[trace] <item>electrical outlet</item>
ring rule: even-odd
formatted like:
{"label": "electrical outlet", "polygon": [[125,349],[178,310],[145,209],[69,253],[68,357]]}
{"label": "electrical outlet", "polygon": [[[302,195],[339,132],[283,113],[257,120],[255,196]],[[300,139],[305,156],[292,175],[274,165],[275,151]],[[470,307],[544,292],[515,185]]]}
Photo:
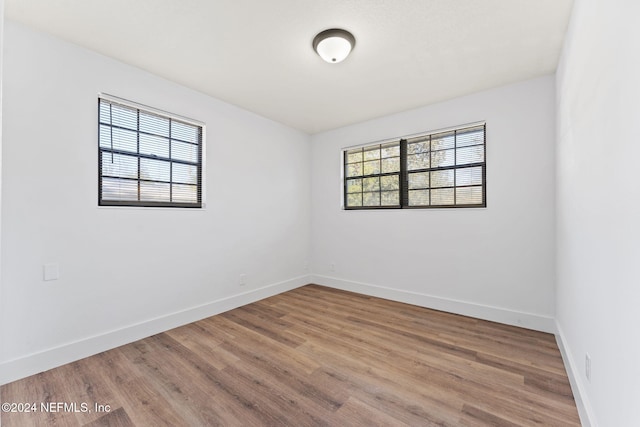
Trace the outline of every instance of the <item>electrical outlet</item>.
{"label": "electrical outlet", "polygon": [[591,381],[591,358],[589,354],[585,354],[585,374],[586,378],[590,383]]}
{"label": "electrical outlet", "polygon": [[242,286],[246,285],[247,279],[247,275],[243,273],[244,274],[240,274],[239,279],[239,285]]}

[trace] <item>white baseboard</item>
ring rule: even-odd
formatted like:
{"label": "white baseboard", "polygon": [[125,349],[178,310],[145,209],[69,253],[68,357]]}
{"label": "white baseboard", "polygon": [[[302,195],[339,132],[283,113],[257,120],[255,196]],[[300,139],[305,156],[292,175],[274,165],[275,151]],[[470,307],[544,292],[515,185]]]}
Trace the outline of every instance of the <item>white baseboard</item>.
{"label": "white baseboard", "polygon": [[556,333],[555,321],[553,317],[516,311],[497,307],[462,301],[413,292],[384,287],[326,276],[318,275],[311,276],[312,283],[358,293],[443,311],[501,323],[549,333]]}
{"label": "white baseboard", "polygon": [[559,324],[556,321],[556,339],[567,373],[582,426],[585,427],[597,427],[593,410],[584,388],[581,374],[582,370],[579,366],[566,343],[563,332]]}
{"label": "white baseboard", "polygon": [[254,302],[310,283],[311,276],[306,275],[252,290],[239,294],[209,302],[205,304],[134,324],[127,327],[97,335],[32,354],[16,359],[0,363],[0,385],[4,384],[72,362],[162,332]]}

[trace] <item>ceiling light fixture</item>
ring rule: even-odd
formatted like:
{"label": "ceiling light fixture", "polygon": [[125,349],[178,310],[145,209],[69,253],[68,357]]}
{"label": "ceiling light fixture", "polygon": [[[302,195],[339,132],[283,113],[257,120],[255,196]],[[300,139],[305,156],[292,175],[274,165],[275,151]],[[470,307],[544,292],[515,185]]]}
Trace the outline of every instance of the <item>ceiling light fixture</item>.
{"label": "ceiling light fixture", "polygon": [[344,60],[355,46],[355,37],[349,32],[342,29],[328,29],[317,34],[313,41],[313,48],[324,61],[331,63],[338,63]]}

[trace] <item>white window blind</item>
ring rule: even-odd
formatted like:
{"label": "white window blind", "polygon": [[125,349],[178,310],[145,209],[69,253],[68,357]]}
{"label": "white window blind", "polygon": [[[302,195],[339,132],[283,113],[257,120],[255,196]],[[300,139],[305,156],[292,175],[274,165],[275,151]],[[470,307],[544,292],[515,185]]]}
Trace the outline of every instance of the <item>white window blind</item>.
{"label": "white window blind", "polygon": [[198,207],[202,207],[202,126],[183,120],[131,103],[120,103],[111,99],[100,97],[99,102],[99,206]]}

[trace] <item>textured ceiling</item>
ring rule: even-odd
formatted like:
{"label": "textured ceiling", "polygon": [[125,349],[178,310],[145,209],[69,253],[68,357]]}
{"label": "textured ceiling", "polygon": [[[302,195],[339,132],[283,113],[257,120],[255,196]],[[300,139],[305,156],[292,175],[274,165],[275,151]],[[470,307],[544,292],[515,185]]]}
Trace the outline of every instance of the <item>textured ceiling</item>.
{"label": "textured ceiling", "polygon": [[[122,61],[308,133],[314,133],[554,72],[557,64],[573,0],[108,0],[5,0],[5,17]],[[320,31],[332,27],[345,28],[353,33],[357,41],[353,53],[341,64],[326,64],[311,49],[312,38]]]}

